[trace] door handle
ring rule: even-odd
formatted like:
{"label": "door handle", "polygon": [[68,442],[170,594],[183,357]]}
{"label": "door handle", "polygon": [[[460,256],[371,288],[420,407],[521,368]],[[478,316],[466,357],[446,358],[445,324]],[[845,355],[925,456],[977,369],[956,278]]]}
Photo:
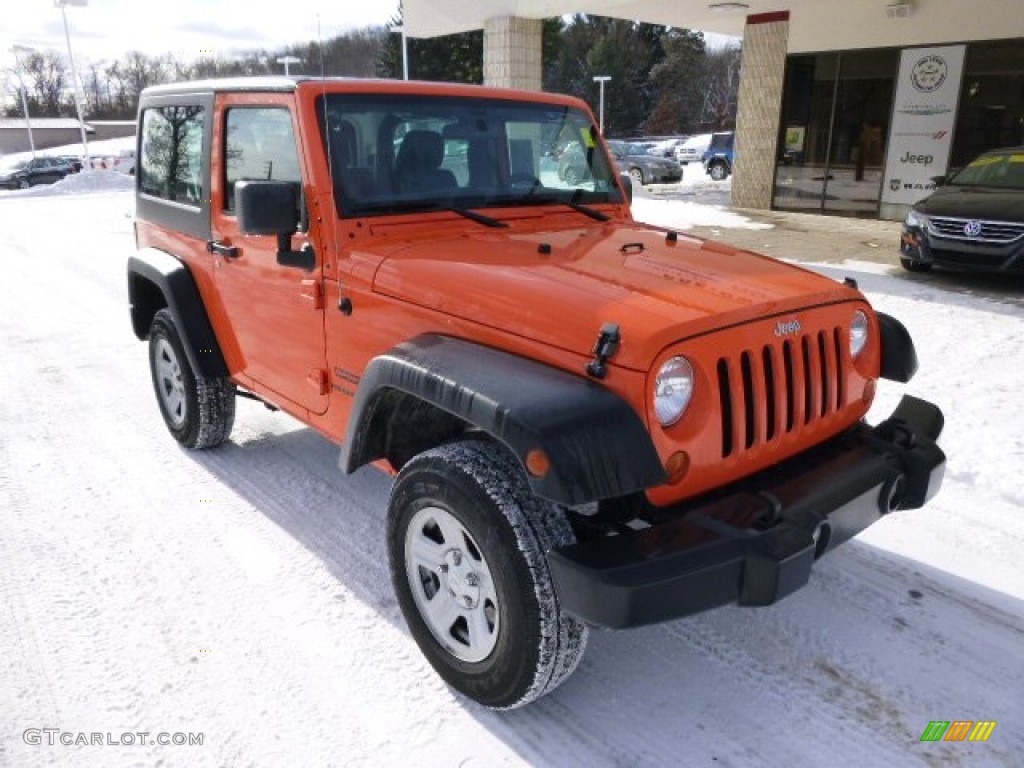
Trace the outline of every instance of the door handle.
{"label": "door handle", "polygon": [[236,258],[240,255],[240,251],[238,247],[232,246],[223,242],[211,240],[206,243],[206,248],[209,253],[216,254],[229,258]]}

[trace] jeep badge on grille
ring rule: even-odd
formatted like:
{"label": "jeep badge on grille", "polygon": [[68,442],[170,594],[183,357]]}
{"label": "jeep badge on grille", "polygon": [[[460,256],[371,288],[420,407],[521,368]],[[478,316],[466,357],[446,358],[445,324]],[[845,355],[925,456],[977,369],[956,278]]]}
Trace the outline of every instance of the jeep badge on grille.
{"label": "jeep badge on grille", "polygon": [[802,330],[802,326],[798,320],[795,319],[788,322],[780,321],[777,324],[775,330],[775,335],[778,337],[782,337],[797,334]]}

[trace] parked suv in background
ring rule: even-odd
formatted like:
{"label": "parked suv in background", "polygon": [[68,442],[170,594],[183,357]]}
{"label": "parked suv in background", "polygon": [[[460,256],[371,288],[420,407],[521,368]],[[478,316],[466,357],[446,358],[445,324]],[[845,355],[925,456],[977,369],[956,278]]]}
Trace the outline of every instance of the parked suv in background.
{"label": "parked suv in background", "polygon": [[[186,83],[145,89],[140,100],[136,184],[136,252],[126,266],[132,327],[147,345],[155,400],[170,434],[187,449],[213,448],[229,438],[240,394],[284,411],[340,445],[339,466],[347,474],[370,462],[394,476],[381,555],[386,550],[398,604],[423,655],[452,687],[488,707],[518,707],[553,689],[577,668],[591,626],[621,628],[674,619],[726,604],[767,606],[807,584],[815,560],[893,510],[919,508],[939,489],[945,458],[936,444],[943,418],[937,407],[909,396],[877,427],[863,423],[880,377],[906,382],[917,368],[913,345],[902,324],[873,310],[851,280],[844,283],[762,256],[633,221],[628,178],[618,175],[588,107],[579,99],[547,93],[386,80],[267,78]],[[547,153],[574,141],[586,178],[561,180]]]}
{"label": "parked suv in background", "polygon": [[712,134],[698,134],[687,139],[675,149],[675,155],[676,159],[682,166],[692,162],[700,162],[710,143]]}
{"label": "parked suv in background", "polygon": [[713,134],[707,150],[703,153],[702,160],[706,173],[714,180],[725,180],[731,173],[734,160],[734,132],[722,132]]}

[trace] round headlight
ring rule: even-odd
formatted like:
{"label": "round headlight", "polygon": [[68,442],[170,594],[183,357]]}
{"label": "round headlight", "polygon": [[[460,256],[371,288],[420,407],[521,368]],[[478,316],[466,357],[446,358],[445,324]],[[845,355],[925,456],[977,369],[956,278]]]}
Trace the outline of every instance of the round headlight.
{"label": "round headlight", "polygon": [[850,352],[852,358],[857,358],[865,347],[868,339],[868,320],[866,315],[862,310],[857,310],[854,314],[850,329]]}
{"label": "round headlight", "polygon": [[691,399],[694,386],[694,373],[691,363],[684,357],[674,357],[666,362],[659,371],[655,380],[654,395],[654,407],[657,419],[663,427],[668,427],[678,421],[685,411]]}

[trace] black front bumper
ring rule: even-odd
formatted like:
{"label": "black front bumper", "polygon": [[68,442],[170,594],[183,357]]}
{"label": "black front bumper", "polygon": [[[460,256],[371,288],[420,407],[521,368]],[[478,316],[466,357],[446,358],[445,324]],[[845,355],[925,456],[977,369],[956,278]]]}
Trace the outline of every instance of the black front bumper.
{"label": "black front bumper", "polygon": [[904,226],[901,236],[900,251],[902,257],[921,264],[975,271],[1024,273],[1024,241],[1001,244],[934,238],[928,235],[921,228]]}
{"label": "black front bumper", "polygon": [[930,403],[907,396],[887,420],[873,428],[863,424],[776,467],[697,502],[687,502],[675,517],[638,531],[594,539],[550,551],[549,562],[561,608],[590,624],[615,629],[675,619],[729,603],[751,606],[768,606],[807,584],[814,559],[851,538],[894,509],[918,509],[939,491],[946,458],[935,442],[944,426],[941,411]]}

